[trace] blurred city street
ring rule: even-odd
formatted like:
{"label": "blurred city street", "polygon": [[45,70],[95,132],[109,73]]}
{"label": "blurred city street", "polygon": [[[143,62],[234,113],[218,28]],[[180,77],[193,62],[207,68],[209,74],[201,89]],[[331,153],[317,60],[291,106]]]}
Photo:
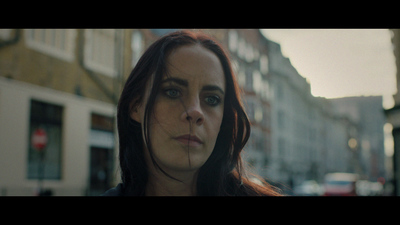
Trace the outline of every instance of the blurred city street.
{"label": "blurred city street", "polygon": [[[177,29],[0,29],[0,196],[97,196],[121,182],[118,155],[118,139],[116,127],[116,107],[124,83],[143,52],[158,38]],[[250,138],[243,152],[243,157],[248,167],[269,183],[281,189],[284,195],[295,196],[400,196],[400,153],[395,151],[400,144],[400,94],[383,95],[375,94],[368,95],[333,97],[314,96],[312,90],[314,85],[322,89],[339,89],[329,86],[329,82],[315,84],[296,68],[290,57],[284,54],[282,45],[268,36],[268,31],[257,29],[194,29],[211,35],[222,44],[230,57],[242,94],[244,105],[252,126]],[[400,34],[398,30],[384,30],[394,66],[400,67]],[[398,70],[391,75],[399,88],[400,78]]]}

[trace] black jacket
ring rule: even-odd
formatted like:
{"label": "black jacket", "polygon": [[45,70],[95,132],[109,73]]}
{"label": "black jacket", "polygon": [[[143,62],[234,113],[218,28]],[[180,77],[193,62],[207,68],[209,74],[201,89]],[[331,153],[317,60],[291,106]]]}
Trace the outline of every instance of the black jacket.
{"label": "black jacket", "polygon": [[121,183],[120,182],[117,186],[108,190],[103,194],[100,196],[122,196],[122,190],[123,184]]}

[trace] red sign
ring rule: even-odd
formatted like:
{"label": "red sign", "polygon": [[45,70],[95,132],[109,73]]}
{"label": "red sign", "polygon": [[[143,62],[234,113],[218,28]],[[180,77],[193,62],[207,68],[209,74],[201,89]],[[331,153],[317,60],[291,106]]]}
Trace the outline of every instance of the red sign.
{"label": "red sign", "polygon": [[38,151],[42,151],[46,146],[48,141],[47,134],[44,129],[40,128],[37,129],[33,131],[35,132],[32,133],[31,142],[34,148]]}

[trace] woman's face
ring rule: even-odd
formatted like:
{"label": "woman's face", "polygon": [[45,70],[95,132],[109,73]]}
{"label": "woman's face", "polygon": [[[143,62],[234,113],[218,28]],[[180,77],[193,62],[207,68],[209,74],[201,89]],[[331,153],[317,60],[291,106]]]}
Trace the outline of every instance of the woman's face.
{"label": "woman's face", "polygon": [[[152,145],[153,155],[156,161],[162,169],[168,171],[172,170],[179,171],[197,170],[205,163],[213,151],[223,118],[224,108],[225,79],[222,66],[217,56],[211,51],[197,44],[179,47],[171,52],[167,59],[167,64],[168,76],[164,75],[161,86],[154,105],[154,112],[151,116],[149,125],[150,131],[150,141]],[[141,104],[131,114],[131,118],[143,124],[144,118],[145,104]],[[143,102],[147,102],[150,90],[150,83],[146,91]],[[146,154],[148,163],[150,155]]]}

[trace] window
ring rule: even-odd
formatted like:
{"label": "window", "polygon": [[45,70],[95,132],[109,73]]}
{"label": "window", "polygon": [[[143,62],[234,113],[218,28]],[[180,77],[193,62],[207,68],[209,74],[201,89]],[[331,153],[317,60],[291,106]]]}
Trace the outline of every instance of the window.
{"label": "window", "polygon": [[228,36],[229,34],[229,48],[231,52],[236,52],[236,51],[238,47],[238,36],[236,32],[237,31],[231,30],[230,29]]}
{"label": "window", "polygon": [[244,59],[246,54],[246,44],[245,40],[241,39],[243,38],[238,38],[238,43],[237,52],[238,56],[242,59]]}
{"label": "window", "polygon": [[245,57],[244,57],[247,62],[249,63],[253,61],[254,59],[255,53],[254,55],[254,50],[251,44],[247,43],[245,46]]}
{"label": "window", "polygon": [[284,92],[282,84],[279,82],[278,81],[275,85],[275,92],[276,92],[274,96],[278,97],[277,98],[277,100],[283,100],[284,96]]}
{"label": "window", "polygon": [[7,40],[11,38],[11,33],[12,29],[0,29],[0,39],[5,40]]}
{"label": "window", "polygon": [[253,86],[253,72],[251,68],[247,68],[245,71],[245,88],[249,91],[254,91]]}
{"label": "window", "polygon": [[74,50],[75,46],[76,30],[72,29],[25,29],[25,37],[27,46],[33,49],[41,52],[70,62],[74,60]]}
{"label": "window", "polygon": [[112,173],[114,166],[114,136],[113,132],[114,128],[114,118],[93,113],[91,115],[91,125],[89,145],[90,145],[90,174],[89,195],[95,195],[97,196],[104,192],[111,187]]}
{"label": "window", "polygon": [[261,95],[262,99],[267,100],[269,100],[270,96],[270,91],[269,82],[265,79],[263,79],[263,88],[261,90]]}
{"label": "window", "polygon": [[239,63],[236,59],[232,58],[231,61],[233,71],[237,76],[239,72]]}
{"label": "window", "polygon": [[278,126],[280,129],[284,129],[285,127],[285,116],[283,111],[282,110],[278,110],[278,116],[277,114],[278,118],[277,120],[278,122]]}
{"label": "window", "polygon": [[267,56],[263,54],[262,56],[261,54],[260,61],[260,69],[261,73],[266,74],[267,74],[269,69],[268,68],[269,64],[267,63],[269,63],[268,58]]}
{"label": "window", "polygon": [[262,77],[259,71],[258,70],[254,70],[253,73],[253,77],[252,75],[253,81],[253,89],[257,94],[261,94],[261,93],[263,89],[263,82]]}
{"label": "window", "polygon": [[250,121],[254,121],[254,105],[252,96],[250,96],[246,98],[245,110],[247,115],[248,115]]}
{"label": "window", "polygon": [[61,168],[62,124],[63,107],[34,100],[32,100],[31,103],[30,119],[29,142],[27,143],[31,143],[30,139],[33,133],[37,128],[41,128],[45,130],[47,134],[48,143],[44,150],[44,158],[43,163],[41,166],[40,153],[30,144],[28,150],[28,168],[27,175],[28,179],[38,179],[40,175],[44,179],[54,179],[58,180],[61,179]]}
{"label": "window", "polygon": [[270,127],[270,111],[269,107],[264,106],[263,108],[262,106],[263,114],[263,119],[261,123],[262,123],[262,126],[266,127]]}
{"label": "window", "polygon": [[137,31],[132,33],[131,45],[132,55],[132,67],[134,67],[140,58],[141,55],[143,51],[143,40],[142,33],[139,31]]}
{"label": "window", "polygon": [[84,63],[87,68],[99,73],[106,75],[111,77],[116,76],[115,61],[114,62],[115,56],[115,29],[85,29],[85,40],[84,59]]}
{"label": "window", "polygon": [[254,115],[255,122],[260,123],[263,121],[263,107],[262,109],[261,104],[255,104]]}
{"label": "window", "polygon": [[238,76],[238,82],[240,87],[245,87],[246,83],[246,76],[245,72],[241,69],[239,69]]}
{"label": "window", "polygon": [[283,138],[279,137],[278,142],[278,152],[279,156],[284,158],[286,155],[286,151],[285,140]]}

